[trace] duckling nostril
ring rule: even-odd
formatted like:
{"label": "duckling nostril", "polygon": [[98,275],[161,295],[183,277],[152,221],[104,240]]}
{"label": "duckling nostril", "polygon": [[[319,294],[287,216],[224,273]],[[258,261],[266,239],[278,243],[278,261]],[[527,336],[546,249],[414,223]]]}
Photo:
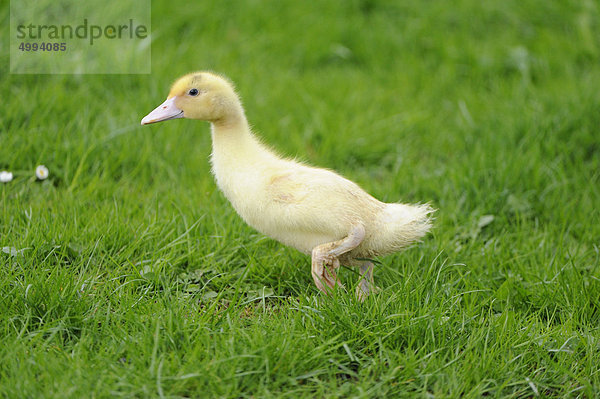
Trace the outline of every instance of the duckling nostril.
{"label": "duckling nostril", "polygon": [[167,107],[168,106],[163,106],[163,109],[166,109]]}

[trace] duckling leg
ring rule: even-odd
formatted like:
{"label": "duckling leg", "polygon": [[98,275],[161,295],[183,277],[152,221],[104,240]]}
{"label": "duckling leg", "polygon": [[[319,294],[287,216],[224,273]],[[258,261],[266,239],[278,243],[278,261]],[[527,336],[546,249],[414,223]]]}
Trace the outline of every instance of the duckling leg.
{"label": "duckling leg", "polygon": [[356,290],[356,294],[358,298],[361,302],[368,296],[371,290],[374,285],[373,272],[374,264],[370,261],[363,261],[360,266],[360,271],[361,279],[358,285]]}
{"label": "duckling leg", "polygon": [[347,237],[340,240],[315,246],[312,251],[312,275],[318,289],[328,294],[328,291],[323,283],[325,283],[330,289],[334,288],[336,284],[341,284],[337,278],[336,269],[340,267],[339,257],[357,247],[363,240],[365,236],[365,230],[363,224],[357,224],[352,227]]}

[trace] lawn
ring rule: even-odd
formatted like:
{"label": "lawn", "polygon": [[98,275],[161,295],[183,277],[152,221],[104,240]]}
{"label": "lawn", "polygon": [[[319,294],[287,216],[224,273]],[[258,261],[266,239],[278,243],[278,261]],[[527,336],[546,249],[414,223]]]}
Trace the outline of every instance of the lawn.
{"label": "lawn", "polygon": [[[239,1],[212,2],[156,1],[152,3],[152,73],[148,75],[9,75],[7,41],[3,39],[0,60],[0,170],[12,170],[15,179],[0,186],[0,393],[6,398],[208,397],[599,397],[600,391],[600,4],[596,1],[382,1]],[[408,251],[379,259],[374,275],[381,291],[360,304],[350,290],[327,297],[318,292],[311,278],[309,258],[254,231],[239,218],[214,183],[208,161],[211,143],[209,124],[185,119],[141,127],[140,119],[163,101],[174,78],[195,70],[216,70],[235,81],[254,131],[281,153],[336,170],[385,202],[430,202],[437,210],[433,232]],[[340,278],[351,289],[358,281],[355,270],[343,269]],[[2,38],[8,36],[8,1],[0,9]],[[51,176],[41,183],[32,174],[38,164],[47,165]]]}

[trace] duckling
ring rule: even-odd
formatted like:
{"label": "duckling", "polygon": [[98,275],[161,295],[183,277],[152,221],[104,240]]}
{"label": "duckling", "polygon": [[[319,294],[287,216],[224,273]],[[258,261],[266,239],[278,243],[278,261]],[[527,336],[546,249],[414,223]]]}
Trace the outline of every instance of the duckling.
{"label": "duckling", "polygon": [[141,120],[142,125],[180,118],[196,119],[211,122],[212,148],[211,161],[213,174],[220,189],[246,223],[262,233],[284,244],[311,255],[312,276],[318,289],[326,293],[341,285],[336,272],[341,264],[360,268],[360,279],[355,292],[361,302],[374,288],[372,258],[396,252],[421,239],[430,230],[432,209],[428,204],[414,205],[380,202],[351,181],[330,170],[312,167],[294,160],[282,158],[260,141],[251,131],[241,102],[231,82],[223,76],[208,72],[196,72],[181,77],[173,84],[166,100]]}

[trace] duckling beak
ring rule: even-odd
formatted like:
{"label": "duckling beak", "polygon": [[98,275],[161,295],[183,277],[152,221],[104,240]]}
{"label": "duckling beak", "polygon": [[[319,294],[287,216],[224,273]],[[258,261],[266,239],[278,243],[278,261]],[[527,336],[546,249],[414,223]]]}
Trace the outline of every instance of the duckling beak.
{"label": "duckling beak", "polygon": [[171,97],[164,102],[151,112],[147,115],[141,120],[141,125],[144,125],[177,118],[184,118],[184,111],[180,109],[175,106],[175,97]]}

